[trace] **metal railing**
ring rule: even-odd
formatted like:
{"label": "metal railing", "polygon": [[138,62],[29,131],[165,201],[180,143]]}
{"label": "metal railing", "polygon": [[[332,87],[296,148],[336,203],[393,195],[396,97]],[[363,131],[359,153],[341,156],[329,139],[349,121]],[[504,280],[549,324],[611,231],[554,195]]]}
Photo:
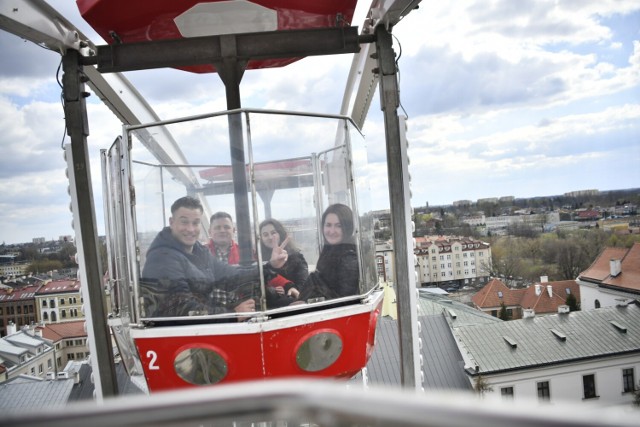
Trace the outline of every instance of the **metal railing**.
{"label": "metal railing", "polygon": [[343,382],[320,380],[275,380],[208,387],[148,395],[130,396],[107,399],[100,406],[94,403],[76,404],[54,411],[35,411],[25,414],[3,414],[0,425],[44,427],[107,426],[261,426],[357,426],[509,427],[558,426],[592,427],[637,426],[640,419],[640,411],[631,407],[599,408],[580,405],[550,405],[534,401],[526,403],[482,398],[476,394],[447,392],[431,393],[420,393],[399,389],[366,389]]}

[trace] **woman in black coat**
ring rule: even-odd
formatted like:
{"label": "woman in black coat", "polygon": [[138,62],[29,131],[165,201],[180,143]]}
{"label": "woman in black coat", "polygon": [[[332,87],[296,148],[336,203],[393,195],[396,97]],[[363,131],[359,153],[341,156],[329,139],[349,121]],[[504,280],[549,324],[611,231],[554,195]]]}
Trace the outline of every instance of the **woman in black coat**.
{"label": "woman in black coat", "polygon": [[333,204],[326,209],[322,217],[324,244],[315,269],[306,280],[298,300],[305,301],[316,298],[331,299],[359,294],[359,270],[358,257],[354,237],[354,227],[353,214],[350,208],[343,204]]}
{"label": "woman in black coat", "polygon": [[[264,259],[270,259],[273,248],[280,245],[286,241],[285,250],[288,255],[285,264],[280,268],[273,271],[279,275],[266,284],[279,294],[287,298],[281,297],[274,305],[281,306],[287,305],[295,300],[298,296],[308,276],[308,265],[303,255],[296,246],[288,235],[283,225],[278,221],[274,219],[267,219],[261,223],[259,227],[261,252]],[[273,306],[273,301],[272,304],[267,304]]]}

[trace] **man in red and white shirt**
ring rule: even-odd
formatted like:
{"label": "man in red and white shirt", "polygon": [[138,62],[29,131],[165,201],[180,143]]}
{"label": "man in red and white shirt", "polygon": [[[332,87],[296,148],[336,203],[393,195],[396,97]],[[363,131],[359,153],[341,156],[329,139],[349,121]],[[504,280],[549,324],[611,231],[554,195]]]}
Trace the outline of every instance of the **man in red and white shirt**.
{"label": "man in red and white shirt", "polygon": [[233,239],[235,232],[235,227],[231,215],[226,212],[216,212],[211,217],[209,231],[210,239],[207,245],[212,255],[220,261],[224,262],[230,265],[234,265],[239,263],[239,252],[238,245]]}

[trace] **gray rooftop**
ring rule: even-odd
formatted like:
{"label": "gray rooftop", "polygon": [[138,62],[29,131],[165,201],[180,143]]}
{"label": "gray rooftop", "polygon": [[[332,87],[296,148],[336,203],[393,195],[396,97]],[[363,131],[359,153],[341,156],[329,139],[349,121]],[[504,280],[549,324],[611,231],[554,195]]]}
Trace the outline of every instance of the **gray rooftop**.
{"label": "gray rooftop", "polygon": [[4,337],[4,341],[5,340],[11,343],[22,347],[26,346],[34,348],[42,345],[47,342],[42,338],[32,336],[27,333],[23,331],[19,331],[15,333]]}
{"label": "gray rooftop", "polygon": [[452,326],[458,326],[470,324],[501,323],[504,321],[460,302],[453,300],[447,296],[427,291],[423,289],[419,291],[420,297],[417,302],[418,308],[418,316],[425,315],[435,315],[446,314],[448,319]]}
{"label": "gray rooftop", "polygon": [[[503,323],[502,321],[464,304],[452,300],[446,296],[432,293],[420,292],[418,302],[418,318],[421,324],[420,336],[423,344],[421,353],[423,358],[424,389],[446,389],[469,390],[473,387],[464,371],[464,363],[451,331],[451,326],[472,324]],[[376,333],[376,346],[367,366],[368,381],[371,386],[400,386],[400,359],[397,321],[389,317],[382,317],[379,321]],[[362,378],[358,375],[355,380]]]}
{"label": "gray rooftop", "polygon": [[466,325],[454,328],[454,334],[471,356],[480,373],[492,373],[530,368],[538,366],[567,363],[575,361],[624,354],[640,354],[640,305],[636,302],[623,307],[611,307],[509,321],[491,324]]}
{"label": "gray rooftop", "polygon": [[0,384],[0,408],[4,411],[23,412],[29,409],[47,409],[60,408],[66,406],[69,395],[74,385],[74,379],[68,379],[44,380],[38,378],[25,375],[21,375],[13,379]]}
{"label": "gray rooftop", "polygon": [[0,339],[0,354],[19,356],[23,354],[28,354],[29,350],[23,347],[17,346],[6,340]]}

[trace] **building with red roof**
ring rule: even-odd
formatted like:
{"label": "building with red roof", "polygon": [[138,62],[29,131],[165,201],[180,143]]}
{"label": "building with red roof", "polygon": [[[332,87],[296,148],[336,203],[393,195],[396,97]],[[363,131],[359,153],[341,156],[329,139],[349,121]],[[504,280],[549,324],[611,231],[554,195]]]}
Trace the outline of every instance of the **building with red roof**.
{"label": "building with red roof", "polygon": [[580,288],[576,282],[571,280],[548,282],[546,277],[542,277],[540,282],[525,289],[511,289],[498,279],[493,279],[471,298],[475,307],[484,312],[497,317],[503,304],[506,309],[510,319],[518,319],[535,315],[545,315],[554,314],[569,310],[566,305],[567,297],[571,294],[575,295],[576,301],[580,301]]}
{"label": "building with red roof", "polygon": [[465,237],[435,236],[415,237],[416,245],[413,251],[417,261],[415,267],[418,279],[422,286],[456,284],[459,288],[466,285],[486,283],[489,279],[489,267],[491,263],[491,248],[489,243]]}
{"label": "building with red roof", "polygon": [[36,294],[36,306],[38,319],[46,324],[75,321],[84,319],[84,315],[82,311],[83,300],[81,296],[81,285],[79,280],[71,279],[64,279],[51,281],[42,286]]}
{"label": "building with red roof", "polygon": [[81,361],[85,359],[89,356],[89,352],[87,344],[88,335],[85,329],[85,320],[72,321],[48,324],[41,328],[42,333],[42,337],[52,342],[56,350],[56,367],[61,370],[70,361]]}
{"label": "building with red roof", "polygon": [[22,326],[29,325],[38,321],[36,309],[35,295],[43,285],[31,285],[33,286],[15,287],[6,287],[0,289],[0,336],[4,337],[8,335],[7,327],[11,321],[19,330]]}
{"label": "building with red roof", "polygon": [[577,277],[577,282],[581,289],[581,309],[590,309],[613,306],[640,299],[640,243],[636,243],[630,248],[606,247],[591,265]]}

